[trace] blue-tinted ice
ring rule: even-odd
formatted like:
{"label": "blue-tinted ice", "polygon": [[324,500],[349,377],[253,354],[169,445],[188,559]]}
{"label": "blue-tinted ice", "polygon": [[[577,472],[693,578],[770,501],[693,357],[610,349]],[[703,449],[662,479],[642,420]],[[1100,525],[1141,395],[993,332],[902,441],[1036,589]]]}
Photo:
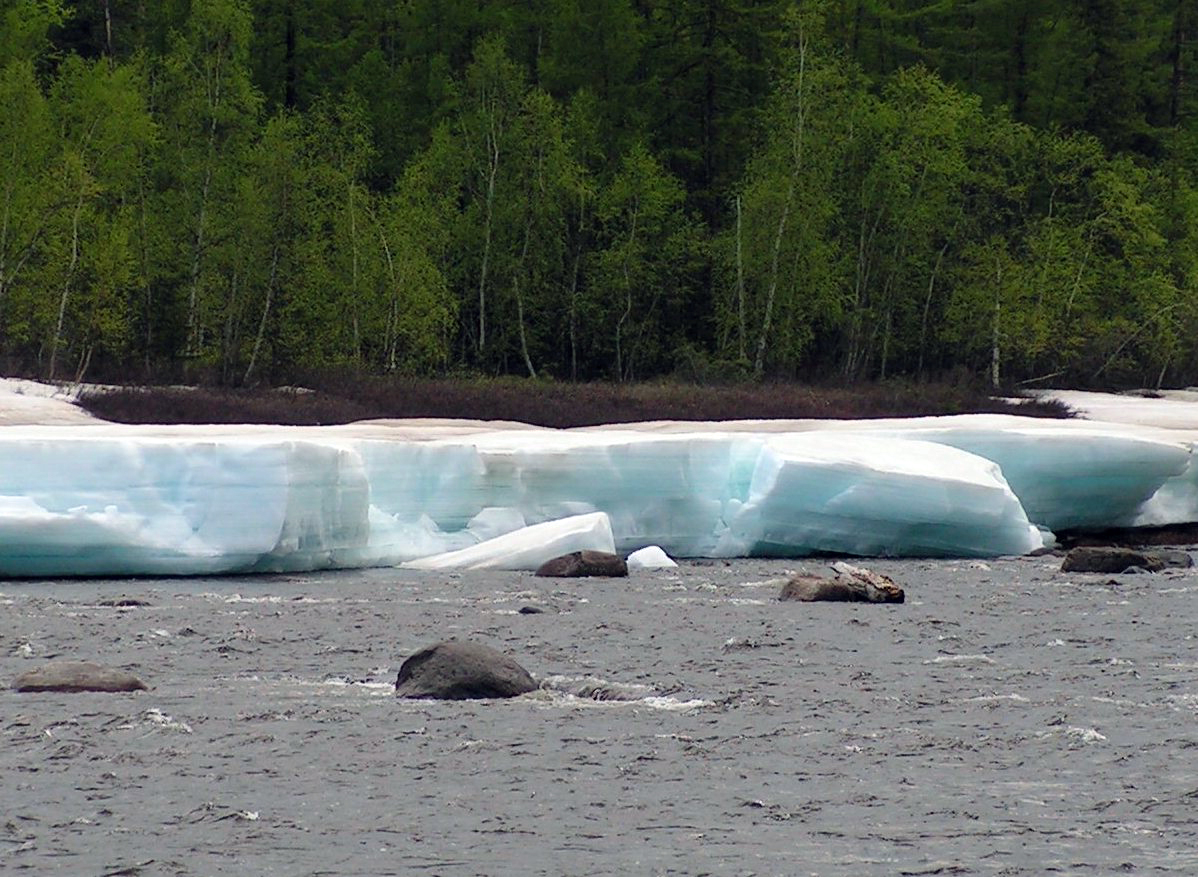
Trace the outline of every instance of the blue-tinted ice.
{"label": "blue-tinted ice", "polygon": [[[1034,551],[1052,529],[1198,520],[1198,484],[1190,467],[1190,434],[1147,426],[985,415],[878,421],[675,423],[574,431],[450,422],[382,421],[336,427],[262,427],[0,426],[0,575],[17,576],[291,571],[398,564],[466,549],[472,564],[533,568],[551,550],[609,546],[622,553],[655,544],[674,557],[802,556],[822,552],[875,556],[996,556]],[[531,526],[559,521],[553,539]],[[598,512],[607,517],[603,527],[584,523]]]}

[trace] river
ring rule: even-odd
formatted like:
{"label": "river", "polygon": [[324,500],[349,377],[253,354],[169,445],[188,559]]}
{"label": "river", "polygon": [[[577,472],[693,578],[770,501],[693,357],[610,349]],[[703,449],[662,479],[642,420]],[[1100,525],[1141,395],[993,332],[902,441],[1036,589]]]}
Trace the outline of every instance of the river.
{"label": "river", "polygon": [[[1113,576],[1062,574],[1057,557],[985,561],[871,561],[908,590],[905,605],[779,603],[773,579],[792,569],[821,570],[820,561],[695,561],[621,580],[551,580],[520,573],[424,573],[391,569],[265,577],[0,582],[0,684],[51,657],[89,659],[133,670],[153,688],[137,694],[32,695],[0,690],[0,873],[43,875],[834,875],[1198,873],[1198,572]],[[543,683],[543,690],[511,701],[450,703],[397,700],[391,686],[406,654],[450,636],[476,639],[513,655]]]}

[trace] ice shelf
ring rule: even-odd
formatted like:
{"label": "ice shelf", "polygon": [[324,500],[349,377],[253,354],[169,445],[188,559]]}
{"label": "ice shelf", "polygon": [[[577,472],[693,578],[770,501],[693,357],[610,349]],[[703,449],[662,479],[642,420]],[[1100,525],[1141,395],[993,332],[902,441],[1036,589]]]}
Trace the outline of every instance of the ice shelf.
{"label": "ice shelf", "polygon": [[1194,432],[1145,425],[980,415],[867,421],[762,421],[706,424],[668,423],[570,430],[466,422],[376,421],[337,427],[137,427],[98,423],[78,425],[0,425],[0,576],[199,574],[362,567],[418,562],[442,568],[510,555],[522,569],[544,555],[608,544],[622,554],[655,544],[671,557],[802,556],[821,551],[872,556],[989,556],[1030,552],[1055,528],[1198,521],[1198,475],[1189,463]]}

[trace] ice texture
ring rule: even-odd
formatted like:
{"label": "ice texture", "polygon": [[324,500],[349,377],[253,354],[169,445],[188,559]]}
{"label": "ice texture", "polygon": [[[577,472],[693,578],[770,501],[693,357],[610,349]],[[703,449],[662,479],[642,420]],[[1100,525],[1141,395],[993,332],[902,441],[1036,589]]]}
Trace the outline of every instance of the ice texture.
{"label": "ice texture", "polygon": [[626,559],[629,569],[664,569],[677,568],[678,564],[668,556],[660,546],[650,545],[632,552]]}
{"label": "ice texture", "polygon": [[404,566],[417,569],[475,569],[535,570],[548,560],[577,551],[589,550],[614,553],[615,548],[613,534],[608,516],[600,511],[537,524],[492,538],[463,549],[410,561]]}
{"label": "ice texture", "polygon": [[955,448],[923,441],[844,434],[810,433],[770,438],[759,453],[746,501],[731,518],[728,537],[719,554],[789,556],[822,552],[868,555],[978,556],[1025,553],[1044,545],[1039,531],[1031,523],[994,462]]}
{"label": "ice texture", "polygon": [[[0,426],[0,576],[213,574],[393,565],[448,555],[435,564],[517,563],[527,566],[543,555],[601,546],[585,542],[603,528],[620,554],[655,545],[672,557],[793,556],[830,552],[868,556],[990,556],[1025,553],[1043,545],[1043,530],[1198,520],[1198,474],[1190,463],[1193,432],[1141,425],[978,415],[868,421],[761,421],[702,424],[677,422],[569,430],[468,422],[376,421],[337,427],[135,427],[110,424]],[[587,537],[572,528],[590,520]]]}

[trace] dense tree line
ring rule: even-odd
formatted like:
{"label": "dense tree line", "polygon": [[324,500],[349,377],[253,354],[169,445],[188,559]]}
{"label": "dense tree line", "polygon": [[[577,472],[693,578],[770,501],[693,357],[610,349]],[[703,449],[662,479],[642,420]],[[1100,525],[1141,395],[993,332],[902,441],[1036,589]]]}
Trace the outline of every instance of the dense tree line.
{"label": "dense tree line", "polygon": [[660,376],[873,378],[969,372],[994,380],[1087,384],[1198,381],[1198,8],[1189,0],[244,0],[0,0],[0,354],[8,368],[56,379],[92,375],[210,376],[235,386],[329,365],[414,374],[484,373],[629,380]]}

